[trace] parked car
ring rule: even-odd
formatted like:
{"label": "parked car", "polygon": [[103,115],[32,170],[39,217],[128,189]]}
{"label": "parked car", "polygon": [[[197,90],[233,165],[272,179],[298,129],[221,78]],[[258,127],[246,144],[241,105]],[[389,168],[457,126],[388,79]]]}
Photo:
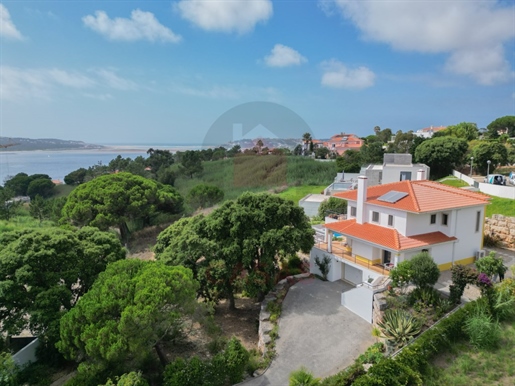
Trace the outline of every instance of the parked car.
{"label": "parked car", "polygon": [[515,171],[511,171],[513,172],[510,172],[508,179],[511,184],[514,185],[515,185]]}
{"label": "parked car", "polygon": [[502,175],[498,174],[489,174],[489,175],[485,177],[484,182],[487,183],[498,185],[506,185],[506,177]]}

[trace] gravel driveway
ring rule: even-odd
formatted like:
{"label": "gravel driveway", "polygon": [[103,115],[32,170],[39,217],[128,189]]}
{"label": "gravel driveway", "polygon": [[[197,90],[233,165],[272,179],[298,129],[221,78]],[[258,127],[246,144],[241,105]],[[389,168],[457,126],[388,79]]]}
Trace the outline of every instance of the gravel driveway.
{"label": "gravel driveway", "polygon": [[371,334],[372,329],[371,325],[341,305],[341,293],[353,287],[340,281],[332,283],[310,278],[301,281],[291,287],[283,303],[282,312],[279,322],[279,337],[276,342],[276,349],[277,355],[272,364],[265,374],[260,377],[247,381],[242,385],[249,386],[287,386],[289,373],[303,366],[312,372],[317,377],[323,377],[331,375],[352,364],[355,358],[362,353],[375,341]]}

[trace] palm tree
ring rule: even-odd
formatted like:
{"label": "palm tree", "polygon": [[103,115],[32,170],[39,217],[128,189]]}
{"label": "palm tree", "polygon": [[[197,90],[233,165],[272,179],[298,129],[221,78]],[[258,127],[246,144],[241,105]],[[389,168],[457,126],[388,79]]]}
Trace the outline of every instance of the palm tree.
{"label": "palm tree", "polygon": [[310,143],[308,142],[312,141],[312,137],[310,133],[306,132],[307,133],[304,133],[302,138],[303,138],[304,143]]}
{"label": "palm tree", "polygon": [[259,139],[256,144],[256,145],[258,149],[258,153],[261,154],[262,147],[264,146],[264,145],[261,139]]}

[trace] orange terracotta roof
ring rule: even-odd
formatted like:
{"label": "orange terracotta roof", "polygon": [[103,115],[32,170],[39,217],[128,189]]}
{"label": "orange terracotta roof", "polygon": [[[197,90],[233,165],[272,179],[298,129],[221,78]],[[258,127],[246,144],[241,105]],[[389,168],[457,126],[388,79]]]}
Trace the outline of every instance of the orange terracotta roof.
{"label": "orange terracotta roof", "polygon": [[[367,203],[417,213],[438,211],[477,205],[484,205],[488,203],[489,197],[481,193],[472,192],[458,188],[449,186],[436,182],[426,180],[420,181],[410,181],[408,180],[381,185],[371,186],[367,188]],[[408,195],[394,203],[383,202],[377,199],[390,191],[395,191],[408,193]],[[357,190],[335,193],[334,196],[345,199],[357,201]]]}
{"label": "orange terracotta roof", "polygon": [[368,223],[362,224],[357,224],[355,219],[350,219],[339,222],[325,224],[326,228],[341,234],[359,239],[385,247],[385,248],[400,251],[429,246],[442,243],[456,240],[456,238],[447,236],[441,232],[434,232],[407,237],[402,235],[396,230],[392,228],[388,228],[373,224]]}

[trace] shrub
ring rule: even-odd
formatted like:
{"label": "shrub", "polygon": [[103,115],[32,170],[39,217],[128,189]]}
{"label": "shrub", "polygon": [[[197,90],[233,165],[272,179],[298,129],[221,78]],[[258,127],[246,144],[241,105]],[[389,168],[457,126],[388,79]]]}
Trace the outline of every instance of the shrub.
{"label": "shrub", "polygon": [[327,281],[327,276],[329,272],[330,268],[331,259],[328,255],[324,255],[322,259],[320,259],[317,255],[315,258],[315,262],[321,273],[324,281]]}
{"label": "shrub", "polygon": [[293,269],[299,269],[299,271],[302,267],[302,260],[296,255],[291,255],[288,259],[288,267],[290,270]]}
{"label": "shrub", "polygon": [[358,357],[357,362],[364,364],[373,364],[377,363],[384,358],[385,347],[383,343],[378,342],[372,345],[362,354]]}
{"label": "shrub", "polygon": [[420,374],[401,362],[390,358],[388,358],[381,361],[370,368],[367,374],[357,379],[353,384],[353,386],[381,386],[385,385],[392,386],[403,386],[407,385],[414,386],[422,385],[422,380]]}
{"label": "shrub", "polygon": [[167,386],[196,386],[203,385],[206,372],[206,365],[196,356],[187,361],[180,357],[166,366],[164,376],[164,384]]}
{"label": "shrub", "polygon": [[148,382],[143,378],[141,372],[131,372],[123,375],[119,377],[116,377],[115,381],[109,379],[107,383],[103,386],[149,386]]}
{"label": "shrub", "polygon": [[412,266],[412,282],[418,287],[429,287],[434,285],[437,281],[439,277],[440,273],[438,266],[427,252],[421,252],[413,257],[411,260]]}
{"label": "shrub", "polygon": [[408,303],[411,307],[415,304],[436,308],[441,303],[441,297],[439,292],[435,288],[429,287],[425,287],[421,288],[416,288],[411,292],[409,293],[408,298]]}
{"label": "shrub", "polygon": [[215,186],[204,184],[198,184],[190,190],[186,198],[188,203],[193,209],[210,207],[222,201],[224,197],[224,192],[219,188]]}
{"label": "shrub", "polygon": [[378,327],[380,328],[384,338],[395,347],[401,347],[405,345],[416,335],[420,333],[421,329],[421,323],[407,311],[395,309],[387,309],[385,312],[381,321],[377,323]]}
{"label": "shrub", "polygon": [[452,283],[449,288],[450,290],[450,295],[449,300],[455,304],[460,302],[464,291],[467,284],[474,284],[477,277],[477,272],[469,267],[461,265],[455,265],[451,268],[452,278]]}
{"label": "shrub", "polygon": [[502,258],[496,256],[496,252],[490,252],[489,255],[477,260],[475,264],[479,272],[487,275],[491,279],[494,275],[506,272],[507,268],[504,264]]}
{"label": "shrub", "polygon": [[246,366],[250,356],[247,350],[243,346],[239,340],[235,338],[232,338],[228,343],[224,355],[226,370],[229,380],[233,384],[239,383],[243,380]]}
{"label": "shrub", "polygon": [[314,377],[312,373],[308,371],[305,367],[301,367],[300,369],[292,372],[289,377],[289,386],[316,386],[320,384],[320,380]]}
{"label": "shrub", "polygon": [[405,261],[401,261],[396,267],[391,270],[389,276],[392,281],[392,286],[402,288],[408,285],[412,279],[413,273],[412,262],[409,260]]}
{"label": "shrub", "polygon": [[483,307],[477,307],[475,313],[468,318],[465,323],[464,329],[469,336],[471,345],[477,348],[494,348],[498,346],[501,338],[501,329],[497,320],[493,320],[492,316],[488,314],[488,311]]}
{"label": "shrub", "polygon": [[0,353],[0,385],[5,386],[14,386],[18,385],[18,369],[10,354],[5,352]]}
{"label": "shrub", "polygon": [[349,386],[353,385],[358,378],[366,373],[362,365],[358,363],[354,363],[354,364],[347,368],[332,376],[328,377],[324,379],[320,382],[320,386]]}
{"label": "shrub", "polygon": [[322,218],[322,219],[329,214],[347,214],[347,201],[339,198],[334,197],[330,197],[329,199],[325,201],[320,204],[318,212],[318,216]]}

